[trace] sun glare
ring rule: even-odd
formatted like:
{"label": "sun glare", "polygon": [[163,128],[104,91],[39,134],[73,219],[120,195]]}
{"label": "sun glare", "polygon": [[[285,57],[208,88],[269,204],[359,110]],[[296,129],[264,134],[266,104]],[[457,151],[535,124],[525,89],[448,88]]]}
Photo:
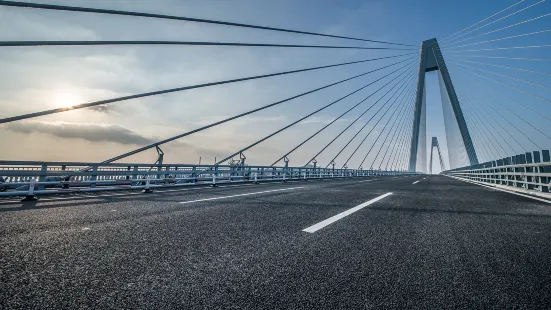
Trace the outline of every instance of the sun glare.
{"label": "sun glare", "polygon": [[55,102],[57,107],[69,107],[77,104],[80,103],[80,99],[77,95],[65,92],[62,92],[57,94],[55,98]]}

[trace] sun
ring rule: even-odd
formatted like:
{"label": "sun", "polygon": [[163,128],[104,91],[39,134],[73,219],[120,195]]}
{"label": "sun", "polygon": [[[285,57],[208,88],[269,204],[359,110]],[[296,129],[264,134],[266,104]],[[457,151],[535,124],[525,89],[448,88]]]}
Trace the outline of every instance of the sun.
{"label": "sun", "polygon": [[69,107],[77,104],[80,103],[80,97],[72,93],[66,92],[61,92],[56,95],[55,100],[56,106],[61,107]]}

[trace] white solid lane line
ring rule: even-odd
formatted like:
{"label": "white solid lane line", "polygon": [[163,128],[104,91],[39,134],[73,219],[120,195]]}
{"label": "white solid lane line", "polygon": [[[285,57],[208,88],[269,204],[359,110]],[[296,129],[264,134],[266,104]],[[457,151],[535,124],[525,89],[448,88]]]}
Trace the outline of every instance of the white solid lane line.
{"label": "white solid lane line", "polygon": [[414,182],[411,184],[416,184],[421,181],[419,180]]}
{"label": "white solid lane line", "polygon": [[301,189],[305,187],[295,187],[291,188],[288,188],[280,189],[265,191],[248,193],[233,195],[229,196],[217,197],[187,201],[179,202],[182,204],[186,204],[196,202],[208,201],[215,200],[230,198],[237,197],[253,195],[267,193],[283,191],[291,190],[296,189]]}
{"label": "white solid lane line", "polygon": [[393,194],[390,192],[363,203],[355,207],[338,214],[323,221],[313,225],[301,231],[305,231],[303,232],[313,233],[339,220],[351,214],[360,210],[365,207],[374,203],[388,196]]}
{"label": "white solid lane line", "polygon": [[375,181],[378,179],[372,179],[368,180],[358,181],[358,183],[368,182]]}

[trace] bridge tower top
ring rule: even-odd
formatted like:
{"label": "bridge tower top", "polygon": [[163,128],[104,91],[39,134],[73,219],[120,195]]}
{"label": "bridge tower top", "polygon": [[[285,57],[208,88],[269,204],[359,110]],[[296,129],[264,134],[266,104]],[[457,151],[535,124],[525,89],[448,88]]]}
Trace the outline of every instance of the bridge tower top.
{"label": "bridge tower top", "polygon": [[[426,172],[427,168],[426,148],[426,95],[425,76],[426,72],[438,71],[439,75],[441,99],[444,115],[446,130],[447,141],[449,152],[451,168],[468,165],[477,164],[478,160],[477,155],[466,124],[460,104],[438,43],[437,39],[433,38],[422,42],[421,46],[418,77],[418,81],[416,97],[410,154],[410,160],[409,171],[415,171]],[[457,136],[451,133],[459,133]]]}

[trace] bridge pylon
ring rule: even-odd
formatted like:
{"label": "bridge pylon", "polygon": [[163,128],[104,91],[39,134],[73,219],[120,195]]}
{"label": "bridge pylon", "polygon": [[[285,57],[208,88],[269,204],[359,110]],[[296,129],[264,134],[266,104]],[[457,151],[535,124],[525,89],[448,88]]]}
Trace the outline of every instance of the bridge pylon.
{"label": "bridge pylon", "polygon": [[439,158],[439,161],[441,169],[441,171],[446,171],[445,166],[441,152],[438,141],[437,137],[432,137],[431,149],[429,163],[429,174],[432,174],[433,169],[433,153],[435,146],[437,149],[438,154]]}
{"label": "bridge pylon", "polygon": [[478,158],[465,121],[461,107],[437,40],[433,38],[422,42],[420,55],[418,79],[410,152],[409,171],[427,172],[426,139],[426,96],[425,73],[438,70],[441,98],[444,115],[444,121],[446,129],[446,137],[451,168],[478,164]]}

